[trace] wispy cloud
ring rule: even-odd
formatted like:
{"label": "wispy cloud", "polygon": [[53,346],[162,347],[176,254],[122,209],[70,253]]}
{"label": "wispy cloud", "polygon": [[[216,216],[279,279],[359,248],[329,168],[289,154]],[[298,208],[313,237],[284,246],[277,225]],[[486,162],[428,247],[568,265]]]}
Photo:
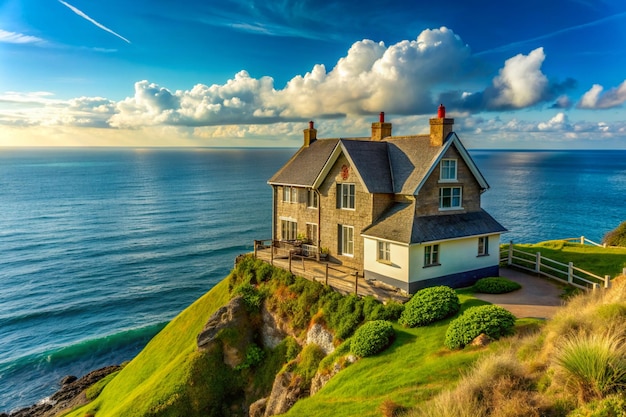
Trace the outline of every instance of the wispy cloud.
{"label": "wispy cloud", "polygon": [[563,34],[578,30],[587,28],[606,23],[606,22],[626,17],[626,11],[621,13],[615,14],[604,18],[578,25],[558,30],[547,34],[511,43],[498,47],[478,52],[474,56],[479,56],[494,53],[502,52],[533,42],[548,39]]}
{"label": "wispy cloud", "polygon": [[59,2],[67,7],[79,16],[94,24],[96,26],[108,32],[130,44],[131,42],[127,39],[119,34],[108,28],[87,15],[83,12],[70,4],[62,0],[58,0]]}
{"label": "wispy cloud", "polygon": [[27,35],[20,33],[7,31],[0,29],[0,43],[26,44],[35,44],[42,45],[47,43],[44,39],[34,36]]}

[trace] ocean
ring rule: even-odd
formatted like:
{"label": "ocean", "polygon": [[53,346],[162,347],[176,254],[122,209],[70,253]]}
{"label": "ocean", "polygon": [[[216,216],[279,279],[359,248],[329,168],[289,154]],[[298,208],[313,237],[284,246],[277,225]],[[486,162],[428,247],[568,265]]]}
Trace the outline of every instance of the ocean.
{"label": "ocean", "polygon": [[[253,240],[271,238],[272,192],[265,181],[291,157],[295,149],[76,149],[0,149],[0,412],[28,406],[56,392],[59,380],[66,375],[81,376],[93,369],[130,360],[171,319],[228,274],[236,255],[251,251]],[[476,150],[469,152],[492,188],[482,195],[483,207],[508,229],[502,241],[529,242],[585,236],[596,241],[626,218],[626,151],[498,151]]]}

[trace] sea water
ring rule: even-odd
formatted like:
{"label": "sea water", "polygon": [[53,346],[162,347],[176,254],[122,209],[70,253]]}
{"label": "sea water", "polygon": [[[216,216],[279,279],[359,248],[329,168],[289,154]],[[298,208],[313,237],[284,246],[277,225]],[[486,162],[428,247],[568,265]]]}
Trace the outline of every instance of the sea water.
{"label": "sea water", "polygon": [[[80,376],[94,369],[131,359],[171,319],[228,274],[236,255],[251,251],[254,239],[271,239],[272,192],[266,180],[290,158],[295,149],[1,149],[0,154],[0,411],[8,411],[34,403],[58,390],[58,381],[67,374]],[[531,242],[582,235],[596,241],[626,218],[626,151],[470,151],[491,188],[482,197],[483,207],[508,229],[502,241]]]}

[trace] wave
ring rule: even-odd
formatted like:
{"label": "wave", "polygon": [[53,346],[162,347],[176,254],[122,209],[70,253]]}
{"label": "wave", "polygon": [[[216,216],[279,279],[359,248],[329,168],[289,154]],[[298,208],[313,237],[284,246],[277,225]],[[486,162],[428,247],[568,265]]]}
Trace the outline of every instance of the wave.
{"label": "wave", "polygon": [[0,374],[5,376],[25,368],[34,367],[38,369],[42,367],[56,367],[65,363],[69,363],[75,360],[102,356],[121,349],[136,345],[144,345],[160,331],[166,326],[168,322],[164,322],[138,328],[131,329],[98,338],[88,339],[71,345],[53,349],[38,353],[29,355],[0,364]]}

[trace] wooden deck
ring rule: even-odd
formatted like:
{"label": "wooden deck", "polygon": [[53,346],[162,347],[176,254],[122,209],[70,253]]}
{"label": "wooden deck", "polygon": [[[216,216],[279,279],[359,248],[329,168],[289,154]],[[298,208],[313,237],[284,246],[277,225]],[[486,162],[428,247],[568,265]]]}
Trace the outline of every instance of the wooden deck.
{"label": "wooden deck", "polygon": [[300,255],[292,251],[285,252],[271,245],[255,245],[255,256],[260,259],[277,267],[289,271],[295,275],[330,286],[338,292],[345,295],[350,294],[355,294],[361,297],[371,295],[383,302],[390,300],[405,302],[410,297],[397,289],[376,281],[369,281],[365,280],[362,273],[333,262],[319,261],[314,257]]}

